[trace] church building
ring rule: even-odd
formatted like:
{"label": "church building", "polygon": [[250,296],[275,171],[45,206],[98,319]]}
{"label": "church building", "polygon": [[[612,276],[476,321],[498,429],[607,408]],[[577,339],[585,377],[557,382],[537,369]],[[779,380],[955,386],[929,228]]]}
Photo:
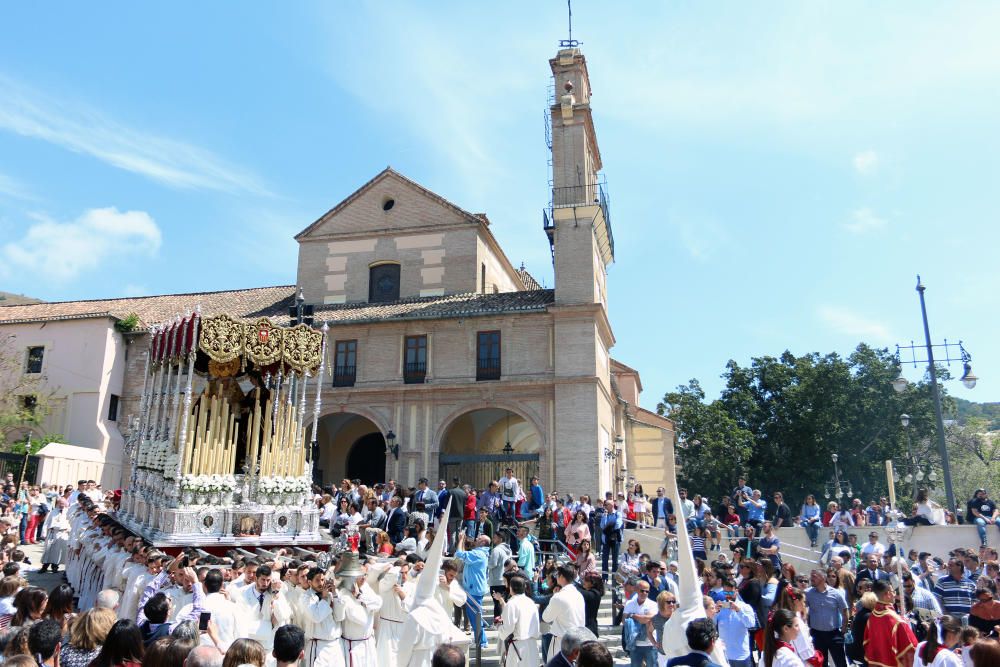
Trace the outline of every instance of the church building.
{"label": "church building", "polygon": [[[577,47],[567,47],[549,61],[557,95],[551,105],[552,199],[543,216],[543,230],[553,253],[555,289],[542,289],[523,266],[515,268],[498,243],[485,214],[472,213],[388,167],[298,233],[297,285],[232,291],[104,300],[0,306],[0,334],[12,333],[36,358],[51,359],[67,346],[52,343],[86,329],[109,360],[95,366],[112,373],[81,397],[62,396],[66,409],[51,416],[50,432],[65,432],[71,443],[99,450],[109,470],[121,470],[121,433],[128,429],[127,415],[137,415],[150,326],[200,306],[204,316],[265,317],[287,322],[293,309],[311,310],[316,325],[328,322],[327,380],[318,430],[318,472],[327,485],[348,477],[368,483],[391,478],[410,486],[422,477],[466,482],[481,487],[511,466],[524,482],[537,474],[546,489],[577,494],[623,490],[628,483],[641,482],[650,494],[672,468],[674,439],[672,422],[639,407],[639,372],[609,356],[616,340],[608,314],[607,272],[616,257],[592,108],[586,60]],[[123,333],[113,325],[135,313],[139,326]],[[113,398],[119,419],[109,424],[108,404]],[[515,222],[526,234],[537,230],[522,221]]]}

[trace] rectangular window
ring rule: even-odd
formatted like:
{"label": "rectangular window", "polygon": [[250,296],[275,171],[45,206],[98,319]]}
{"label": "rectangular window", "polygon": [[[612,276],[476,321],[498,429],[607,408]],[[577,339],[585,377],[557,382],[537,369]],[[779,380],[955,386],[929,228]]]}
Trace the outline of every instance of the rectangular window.
{"label": "rectangular window", "polygon": [[44,354],[44,346],[34,346],[28,348],[27,352],[26,369],[26,373],[33,374],[40,374],[42,370]]}
{"label": "rectangular window", "polygon": [[112,394],[110,397],[108,415],[108,421],[116,422],[118,417],[119,400],[119,396]]}
{"label": "rectangular window", "polygon": [[335,342],[335,363],[333,375],[333,386],[338,387],[349,387],[354,386],[356,378],[356,368],[357,340],[344,340]]}
{"label": "rectangular window", "polygon": [[477,381],[492,380],[499,380],[501,375],[500,336],[500,331],[486,331],[477,333],[477,360],[476,377]]}
{"label": "rectangular window", "polygon": [[427,369],[427,338],[425,334],[418,336],[409,336],[405,337],[404,356],[404,383],[411,384],[424,383]]}
{"label": "rectangular window", "polygon": [[26,395],[22,397],[22,404],[25,411],[30,414],[34,414],[37,404],[37,397],[34,395]]}

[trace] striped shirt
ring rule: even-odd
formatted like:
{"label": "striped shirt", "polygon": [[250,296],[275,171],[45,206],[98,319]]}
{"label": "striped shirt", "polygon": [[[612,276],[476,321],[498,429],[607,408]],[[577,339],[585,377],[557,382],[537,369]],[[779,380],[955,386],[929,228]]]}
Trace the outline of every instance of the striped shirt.
{"label": "striped shirt", "polygon": [[939,578],[933,592],[938,598],[946,614],[956,615],[968,615],[975,597],[976,583],[967,577],[957,580],[950,575],[946,575]]}

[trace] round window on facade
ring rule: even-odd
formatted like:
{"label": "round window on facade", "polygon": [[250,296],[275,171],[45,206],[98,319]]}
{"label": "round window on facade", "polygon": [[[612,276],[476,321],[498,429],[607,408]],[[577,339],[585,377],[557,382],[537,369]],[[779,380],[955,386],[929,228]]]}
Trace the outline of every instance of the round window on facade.
{"label": "round window on facade", "polygon": [[395,201],[392,197],[387,197],[383,199],[382,207],[383,211],[390,211],[394,207]]}

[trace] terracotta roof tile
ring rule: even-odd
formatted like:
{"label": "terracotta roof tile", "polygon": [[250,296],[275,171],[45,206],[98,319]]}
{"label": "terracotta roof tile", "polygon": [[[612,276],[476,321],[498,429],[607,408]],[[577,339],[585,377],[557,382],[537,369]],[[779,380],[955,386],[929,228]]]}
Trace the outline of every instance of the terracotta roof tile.
{"label": "terracotta roof tile", "polygon": [[249,317],[287,315],[287,309],[294,301],[294,286],[278,286],[238,290],[109,299],[55,302],[0,307],[0,323],[7,323],[75,319],[106,316],[122,319],[133,313],[139,316],[141,328],[192,312],[200,304],[203,316],[213,316],[226,313],[236,316]]}
{"label": "terracotta roof tile", "polygon": [[[0,307],[0,324],[24,322],[109,317],[121,319],[132,313],[139,315],[141,328],[167,321],[177,315],[191,312],[200,304],[203,316],[213,316],[225,313],[235,317],[249,319],[266,316],[281,324],[288,323],[288,307],[294,304],[295,286],[276,286],[239,290],[98,300],[73,301]],[[481,316],[506,313],[544,310],[555,301],[553,289],[491,294],[471,293],[443,296],[406,299],[394,302],[371,304],[365,303],[316,305],[314,315],[317,322],[327,320],[333,324]]]}
{"label": "terracotta roof tile", "polygon": [[523,283],[526,289],[531,290],[538,290],[542,288],[541,284],[527,271],[523,263],[516,271]]}
{"label": "terracotta roof tile", "polygon": [[406,299],[389,303],[370,304],[366,303],[316,306],[315,317],[317,321],[326,320],[332,324],[343,323],[430,319],[479,316],[530,311],[543,311],[554,302],[554,290],[534,290],[491,294],[467,293],[454,295]]}

